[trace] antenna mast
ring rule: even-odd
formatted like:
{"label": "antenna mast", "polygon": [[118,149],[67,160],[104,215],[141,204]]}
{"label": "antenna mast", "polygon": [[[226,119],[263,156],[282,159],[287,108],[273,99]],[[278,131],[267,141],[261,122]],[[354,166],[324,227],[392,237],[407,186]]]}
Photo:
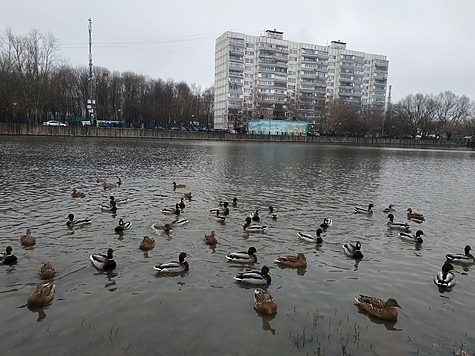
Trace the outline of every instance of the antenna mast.
{"label": "antenna mast", "polygon": [[88,88],[88,92],[87,109],[92,126],[96,126],[95,117],[95,82],[93,74],[92,46],[92,21],[89,17],[88,21],[89,43],[89,67]]}

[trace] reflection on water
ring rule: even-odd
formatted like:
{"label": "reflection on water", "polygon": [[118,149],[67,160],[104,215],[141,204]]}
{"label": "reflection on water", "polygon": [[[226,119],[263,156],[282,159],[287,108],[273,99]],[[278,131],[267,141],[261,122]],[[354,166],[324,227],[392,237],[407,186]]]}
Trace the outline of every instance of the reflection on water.
{"label": "reflection on water", "polygon": [[[450,293],[438,290],[433,280],[447,252],[462,251],[475,227],[469,203],[475,199],[472,184],[475,171],[473,152],[263,143],[95,139],[43,137],[1,137],[0,150],[2,165],[0,172],[0,249],[12,244],[19,263],[0,268],[0,304],[5,325],[13,325],[23,333],[13,334],[6,327],[0,333],[6,349],[26,355],[54,344],[54,354],[64,354],[74,348],[81,354],[97,354],[97,350],[106,349],[113,354],[158,354],[184,353],[203,354],[287,354],[340,354],[449,354],[461,346],[473,350],[474,336],[459,330],[470,330],[475,311],[475,287],[471,265],[462,267],[464,272],[456,275],[457,283]],[[240,271],[259,268],[266,263],[273,273],[269,288],[279,307],[277,316],[259,316],[253,308],[254,286],[237,283],[233,278]],[[55,267],[56,298],[45,308],[27,313],[23,307],[31,291],[29,287],[39,282],[38,268],[49,260]],[[362,293],[382,298],[396,298],[403,308],[395,325],[361,314],[353,304],[354,296]],[[381,211],[390,204],[395,204],[395,221],[403,221],[408,206],[427,216],[422,224],[409,223],[413,229],[423,229],[425,235],[423,244],[408,243],[386,227],[387,216]],[[193,196],[179,216],[190,221],[167,234],[151,229],[154,224],[163,225],[173,220],[160,210],[175,205],[189,191]],[[189,271],[175,275],[156,274],[152,266],[176,257],[181,250],[191,254]],[[257,268],[226,263],[226,252],[246,250],[254,245],[260,252]],[[111,248],[116,252],[117,269],[111,272],[96,271],[88,255]],[[321,244],[305,243],[296,233],[314,231],[325,217],[334,220]],[[265,234],[247,234],[242,231],[243,219],[256,209],[262,211],[260,224],[269,226]],[[281,268],[272,262],[279,256],[301,253],[307,255],[307,269]],[[208,210],[235,197],[239,198],[222,225]],[[346,242],[361,241],[364,258],[360,261],[345,257],[341,246]],[[109,202],[110,196],[131,199],[113,213],[101,211],[100,205]],[[93,220],[89,225],[67,229],[65,217],[70,213]],[[30,227],[38,243],[32,248],[22,248],[17,239]],[[156,241],[155,248],[145,253],[138,248],[143,236],[151,234]],[[365,206],[374,203],[372,216],[353,214],[353,206]],[[122,185],[107,191],[96,180],[102,176]],[[204,245],[203,236],[214,229],[219,243],[215,246]],[[114,230],[120,218],[133,223],[130,229],[117,235]],[[73,187],[86,194],[84,198],[73,199],[70,194]],[[265,213],[272,204],[279,217],[275,220]],[[187,188],[173,190],[172,181],[186,184]],[[25,344],[22,334],[35,335]],[[48,330],[37,325],[47,321]]]}

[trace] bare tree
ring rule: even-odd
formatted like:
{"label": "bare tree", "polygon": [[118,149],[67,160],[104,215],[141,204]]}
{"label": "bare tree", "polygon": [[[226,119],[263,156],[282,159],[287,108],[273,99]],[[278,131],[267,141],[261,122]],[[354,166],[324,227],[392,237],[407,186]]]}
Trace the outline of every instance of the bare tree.
{"label": "bare tree", "polygon": [[405,133],[415,137],[420,132],[426,132],[430,129],[432,120],[435,116],[437,108],[435,99],[430,95],[424,95],[419,93],[415,95],[411,94],[406,96],[393,106],[392,111],[393,117],[400,122],[401,126]]}
{"label": "bare tree", "polygon": [[465,119],[469,114],[470,104],[470,100],[468,97],[464,96],[459,97],[450,91],[446,91],[441,93],[436,97],[437,103],[436,117],[439,125],[440,132],[446,134],[448,139],[455,133],[458,131]]}

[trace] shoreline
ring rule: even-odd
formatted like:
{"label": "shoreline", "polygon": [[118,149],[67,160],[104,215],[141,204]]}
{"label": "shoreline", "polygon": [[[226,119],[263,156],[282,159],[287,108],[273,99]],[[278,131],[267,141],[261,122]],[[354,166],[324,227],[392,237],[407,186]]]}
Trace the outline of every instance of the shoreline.
{"label": "shoreline", "polygon": [[274,135],[236,134],[232,133],[211,131],[207,132],[145,129],[125,128],[108,128],[81,126],[50,126],[34,124],[0,123],[0,136],[48,136],[71,137],[132,138],[149,139],[170,139],[193,140],[226,141],[282,142],[291,142],[315,144],[337,144],[397,147],[449,148],[475,148],[474,144],[464,139],[441,140],[431,139],[426,140],[387,138],[363,137],[331,136],[308,136]]}

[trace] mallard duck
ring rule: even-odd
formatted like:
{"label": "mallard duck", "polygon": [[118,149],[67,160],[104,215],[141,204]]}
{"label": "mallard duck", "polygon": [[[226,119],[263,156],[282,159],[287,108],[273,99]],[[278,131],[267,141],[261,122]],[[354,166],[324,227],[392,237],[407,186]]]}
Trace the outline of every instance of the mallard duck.
{"label": "mallard duck", "polygon": [[411,220],[421,221],[419,222],[421,222],[425,220],[424,216],[425,215],[414,212],[413,212],[411,208],[408,208],[407,211],[407,218]]}
{"label": "mallard duck", "polygon": [[346,256],[354,258],[359,259],[363,258],[363,255],[361,251],[361,244],[358,240],[355,245],[352,244],[347,242],[347,243],[343,245],[344,252]]}
{"label": "mallard duck", "polygon": [[96,181],[97,183],[101,183],[101,184],[103,183],[107,183],[107,178],[97,178]]}
{"label": "mallard duck", "polygon": [[0,254],[0,259],[1,259],[3,264],[8,265],[9,265],[13,264],[17,262],[17,257],[14,255],[13,250],[11,246],[7,246],[5,251],[7,252]]}
{"label": "mallard duck", "polygon": [[209,235],[205,234],[204,237],[204,241],[206,245],[208,245],[212,246],[217,244],[218,242],[218,241],[215,235],[215,231],[211,231],[211,234]]}
{"label": "mallard duck", "polygon": [[35,291],[30,295],[27,301],[28,307],[33,308],[39,308],[43,307],[52,301],[54,297],[55,289],[55,284],[51,283],[47,283],[42,285],[38,284]]}
{"label": "mallard duck", "polygon": [[440,287],[449,289],[453,287],[456,283],[454,273],[453,275],[452,271],[456,272],[460,272],[458,270],[454,268],[452,264],[448,263],[444,263],[444,264],[441,269],[441,271],[439,271],[434,279],[435,284],[436,284]]}
{"label": "mallard duck", "polygon": [[170,225],[175,226],[180,226],[185,224],[189,222],[189,220],[187,219],[184,218],[180,219],[176,219],[171,222]]}
{"label": "mallard duck", "polygon": [[359,306],[368,313],[379,318],[392,321],[396,321],[398,314],[396,308],[403,309],[398,303],[395,299],[391,298],[386,301],[378,298],[362,295],[358,297],[354,297]]}
{"label": "mallard duck", "polygon": [[189,264],[185,259],[185,258],[189,258],[190,256],[184,252],[183,252],[179,254],[179,261],[171,261],[154,266],[153,268],[159,272],[166,273],[176,273],[183,272],[189,270]]}
{"label": "mallard duck", "polygon": [[39,273],[40,278],[45,280],[50,279],[54,277],[56,272],[51,263],[49,262],[45,263],[41,266]]}
{"label": "mallard duck", "polygon": [[244,272],[240,273],[234,277],[234,279],[240,282],[252,284],[270,284],[271,282],[271,278],[269,274],[272,274],[268,266],[264,265],[261,269],[261,271],[256,271],[258,270]]}
{"label": "mallard duck", "polygon": [[277,305],[274,299],[268,291],[258,288],[254,291],[254,308],[258,313],[268,315],[275,314],[277,311]]}
{"label": "mallard duck", "polygon": [[87,218],[83,219],[74,219],[75,215],[71,213],[67,215],[68,220],[66,224],[69,227],[76,227],[83,226],[89,224],[91,224],[91,220]]}
{"label": "mallard duck", "polygon": [[175,182],[171,183],[173,184],[173,188],[175,189],[182,188],[186,188],[186,185],[184,184],[178,184]]}
{"label": "mallard duck", "polygon": [[323,243],[323,240],[321,236],[323,234],[324,236],[324,234],[323,230],[319,228],[319,229],[316,230],[316,234],[314,235],[307,233],[303,233],[299,232],[297,233],[300,238],[308,242],[317,243]]}
{"label": "mallard duck", "polygon": [[261,233],[267,230],[267,226],[265,225],[254,225],[256,224],[251,225],[251,219],[250,217],[246,217],[244,226],[243,227],[244,232],[249,233]]}
{"label": "mallard duck", "polygon": [[184,198],[181,198],[179,203],[178,204],[180,209],[183,210],[186,206],[185,201],[184,203]]}
{"label": "mallard duck", "polygon": [[85,193],[77,191],[77,190],[75,187],[72,191],[71,196],[74,198],[83,198],[85,197]]}
{"label": "mallard duck", "polygon": [[373,214],[373,212],[372,208],[374,207],[373,204],[369,204],[367,209],[359,207],[354,207],[354,211],[355,213],[366,214]]}
{"label": "mallard duck", "polygon": [[226,216],[222,215],[220,215],[220,211],[216,211],[215,220],[221,223],[224,223],[226,219]]}
{"label": "mallard duck", "polygon": [[238,206],[237,205],[238,198],[234,197],[232,201],[232,206],[234,207]]}
{"label": "mallard duck", "polygon": [[250,219],[251,217],[252,221],[256,221],[256,222],[260,221],[259,211],[257,210],[255,210],[255,212],[250,214]]}
{"label": "mallard duck", "polygon": [[297,256],[281,256],[276,259],[275,258],[275,262],[281,265],[291,267],[306,267],[307,265],[307,261],[305,255],[302,253],[298,253]]}
{"label": "mallard duck", "polygon": [[184,193],[183,196],[184,198],[189,200],[190,202],[192,198],[192,193],[190,192],[186,193]]}
{"label": "mallard duck", "polygon": [[322,224],[320,224],[320,227],[324,230],[325,230],[329,227],[332,226],[332,219],[328,218],[324,218]]}
{"label": "mallard duck", "polygon": [[213,208],[209,210],[210,212],[210,213],[214,214],[221,215],[221,214],[225,216],[229,214],[229,208],[226,206],[225,208],[224,206],[220,208]]}
{"label": "mallard duck", "polygon": [[408,233],[404,232],[398,232],[398,235],[402,238],[409,241],[417,243],[421,243],[423,242],[422,235],[425,235],[422,230],[418,230],[415,235],[413,234]]}
{"label": "mallard duck", "polygon": [[401,231],[407,233],[411,232],[410,231],[410,226],[406,223],[395,223],[393,214],[388,214],[388,219],[387,226],[392,229]]}
{"label": "mallard duck", "polygon": [[104,270],[111,270],[115,269],[117,265],[114,259],[114,251],[111,247],[107,251],[107,255],[101,254],[94,254],[90,255],[90,259],[93,264],[97,269]]}
{"label": "mallard duck", "polygon": [[147,251],[153,249],[155,246],[155,241],[153,238],[149,238],[149,236],[144,236],[143,241],[140,243],[139,248],[140,250]]}
{"label": "mallard duck", "polygon": [[474,256],[470,253],[471,249],[470,245],[466,245],[464,250],[464,254],[447,254],[446,256],[446,260],[451,263],[466,264],[471,264],[475,263],[475,260]]}
{"label": "mallard duck", "polygon": [[20,242],[22,246],[29,247],[33,246],[36,244],[36,240],[31,234],[31,230],[28,228],[25,235],[20,236],[19,241]]}
{"label": "mallard duck", "polygon": [[256,263],[257,261],[257,257],[258,251],[254,248],[256,247],[249,247],[248,251],[234,252],[226,254],[226,258],[231,261],[241,263]]}
{"label": "mallard duck", "polygon": [[273,219],[277,219],[278,216],[277,213],[274,212],[274,210],[273,206],[269,206],[268,210],[269,208],[269,211],[268,216]]}
{"label": "mallard duck", "polygon": [[178,203],[177,203],[174,208],[165,208],[160,211],[164,214],[172,214],[179,215],[181,213],[181,209],[180,211],[179,207]]}
{"label": "mallard duck", "polygon": [[100,204],[101,210],[104,211],[109,212],[116,213],[118,208],[117,209],[117,204],[115,200],[111,200],[109,205]]}
{"label": "mallard duck", "polygon": [[103,182],[102,185],[104,190],[110,190],[118,187],[118,184],[109,183],[105,182]]}
{"label": "mallard duck", "polygon": [[169,234],[172,230],[172,228],[171,224],[163,224],[165,225],[154,224],[153,226],[152,224],[152,229],[156,231],[163,231],[167,234]]}
{"label": "mallard duck", "polygon": [[115,205],[118,206],[124,204],[126,204],[129,200],[129,198],[121,198],[115,199],[115,197],[114,196],[110,196],[110,201],[109,203],[112,207],[114,201],[115,203]]}
{"label": "mallard duck", "polygon": [[117,184],[119,187],[122,183],[122,181],[120,177],[118,177]]}
{"label": "mallard duck", "polygon": [[131,223],[130,221],[124,222],[123,219],[119,219],[118,226],[115,227],[115,232],[121,232],[130,228],[131,227]]}
{"label": "mallard duck", "polygon": [[392,204],[391,203],[388,207],[383,210],[383,213],[387,213],[397,211],[394,209],[394,205]]}

